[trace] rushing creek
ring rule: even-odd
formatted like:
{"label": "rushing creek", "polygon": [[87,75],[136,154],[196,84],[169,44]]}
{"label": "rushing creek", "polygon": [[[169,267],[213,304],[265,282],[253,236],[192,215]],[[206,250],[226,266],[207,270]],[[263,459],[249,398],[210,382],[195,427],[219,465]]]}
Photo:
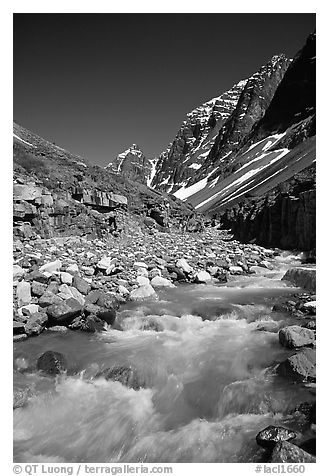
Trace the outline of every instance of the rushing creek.
{"label": "rushing creek", "polygon": [[[262,451],[254,442],[257,432],[270,424],[285,424],[297,430],[302,423],[292,411],[300,402],[312,399],[309,389],[302,384],[296,384],[275,374],[275,365],[292,353],[279,344],[277,330],[295,321],[286,314],[271,312],[272,305],[298,291],[280,279],[287,268],[299,263],[298,257],[283,255],[274,261],[274,270],[261,269],[256,275],[235,277],[232,281],[219,285],[182,285],[158,292],[160,300],[125,304],[116,317],[123,329],[91,334],[76,331],[58,332],[47,331],[39,336],[14,345],[14,391],[28,391],[30,396],[26,406],[14,410],[14,461],[20,462],[250,462],[258,460]],[[37,357],[49,349],[65,354],[68,362],[67,373],[54,378],[43,375],[35,370]],[[117,365],[133,367],[146,388],[135,390],[118,382],[94,377],[100,371]],[[276,329],[264,330],[269,324]]]}

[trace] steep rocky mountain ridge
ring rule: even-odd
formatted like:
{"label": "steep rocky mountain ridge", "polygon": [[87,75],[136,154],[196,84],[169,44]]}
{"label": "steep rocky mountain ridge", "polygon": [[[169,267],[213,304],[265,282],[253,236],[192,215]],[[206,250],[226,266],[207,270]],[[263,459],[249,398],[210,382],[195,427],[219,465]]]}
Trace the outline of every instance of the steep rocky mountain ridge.
{"label": "steep rocky mountain ridge", "polygon": [[243,80],[221,95],[210,100],[188,113],[173,141],[163,153],[158,157],[156,168],[156,173],[151,184],[153,188],[174,192],[180,184],[187,180],[189,180],[202,165],[209,150],[214,142],[219,130],[231,115],[237,103],[241,93],[247,81]]}
{"label": "steep rocky mountain ridge", "polygon": [[298,53],[289,67],[262,119],[256,123],[250,132],[241,142],[241,147],[229,167],[223,169],[221,176],[201,179],[190,187],[176,192],[176,196],[189,201],[200,212],[221,215],[224,226],[231,228],[239,239],[244,241],[255,240],[263,245],[310,250],[315,247],[315,162],[316,158],[315,123],[315,34],[311,34],[303,49]]}
{"label": "steep rocky mountain ridge", "polygon": [[158,189],[164,189],[173,193],[183,187],[187,187],[207,176],[217,177],[219,167],[215,170],[217,163],[227,163],[231,154],[238,149],[240,143],[255,123],[264,113],[270,101],[290,62],[284,55],[276,55],[265,65],[249,78],[238,83],[231,89],[220,96],[205,103],[188,114],[169,149],[160,155],[157,165],[157,172],[151,186]]}
{"label": "steep rocky mountain ridge", "polygon": [[117,155],[116,159],[108,164],[105,169],[115,174],[121,175],[131,180],[145,184],[145,185],[150,183],[152,179],[151,175],[154,171],[153,162],[149,159],[147,159],[138,145],[134,144],[133,145],[121,153]]}

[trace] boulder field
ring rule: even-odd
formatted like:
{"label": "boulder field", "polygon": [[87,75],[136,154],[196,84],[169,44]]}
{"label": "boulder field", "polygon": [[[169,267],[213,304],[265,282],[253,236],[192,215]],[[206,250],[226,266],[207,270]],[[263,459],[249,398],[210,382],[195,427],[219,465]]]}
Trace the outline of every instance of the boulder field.
{"label": "boulder field", "polygon": [[129,300],[157,299],[160,289],[173,287],[179,283],[186,282],[204,284],[226,282],[234,275],[253,274],[256,267],[267,268],[271,266],[269,261],[277,252],[253,244],[245,245],[233,240],[227,232],[210,228],[201,233],[156,232],[152,234],[144,234],[132,228],[130,235],[91,240],[81,237],[64,237],[45,239],[40,238],[14,240],[13,290],[14,309],[13,320],[14,341],[19,341],[39,334],[45,329],[58,326],[65,326],[71,329],[92,332],[105,329],[115,323],[115,315],[119,305]]}

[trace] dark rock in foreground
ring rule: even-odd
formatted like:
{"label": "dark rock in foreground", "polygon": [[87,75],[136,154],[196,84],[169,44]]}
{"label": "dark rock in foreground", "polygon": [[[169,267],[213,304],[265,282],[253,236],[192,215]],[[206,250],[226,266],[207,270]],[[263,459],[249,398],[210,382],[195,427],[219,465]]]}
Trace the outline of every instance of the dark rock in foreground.
{"label": "dark rock in foreground", "polygon": [[280,363],[277,369],[277,373],[282,376],[291,378],[298,381],[304,381],[315,382],[316,376],[316,354],[315,349],[305,348],[290,357],[284,361]]}
{"label": "dark rock in foreground", "polygon": [[257,434],[256,439],[257,444],[261,446],[266,449],[273,449],[278,442],[289,441],[297,436],[295,432],[286,428],[271,425],[266,428],[262,430]]}
{"label": "dark rock in foreground", "polygon": [[269,462],[274,463],[310,463],[317,462],[313,456],[297,446],[286,441],[281,441],[275,445],[272,455]]}
{"label": "dark rock in foreground", "polygon": [[67,368],[67,363],[65,357],[61,353],[53,351],[47,351],[38,358],[37,365],[38,370],[41,370],[51,375],[58,374],[64,372]]}

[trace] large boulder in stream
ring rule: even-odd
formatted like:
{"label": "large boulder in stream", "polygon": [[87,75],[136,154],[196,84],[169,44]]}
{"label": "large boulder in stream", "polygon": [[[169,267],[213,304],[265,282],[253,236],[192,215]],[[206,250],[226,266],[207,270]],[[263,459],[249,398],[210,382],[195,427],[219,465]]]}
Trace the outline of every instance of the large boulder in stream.
{"label": "large boulder in stream", "polygon": [[316,462],[316,458],[299,447],[287,441],[281,441],[276,444],[274,448],[269,462],[274,463],[312,463]]}
{"label": "large boulder in stream", "polygon": [[51,351],[47,351],[40,356],[37,361],[37,369],[45,372],[51,375],[58,374],[64,372],[67,368],[67,363],[64,355],[58,352],[49,350]]}
{"label": "large boulder in stream", "polygon": [[277,369],[277,373],[284,377],[289,377],[297,381],[302,381],[315,382],[316,376],[316,353],[315,349],[305,348],[294,354],[284,361],[280,363]]}
{"label": "large boulder in stream", "polygon": [[289,326],[285,327],[279,331],[279,340],[281,344],[285,347],[290,348],[296,348],[313,345],[315,342],[315,331],[296,325],[292,325],[294,326]]}
{"label": "large boulder in stream", "polygon": [[132,301],[142,301],[145,299],[153,298],[157,298],[157,295],[154,289],[151,285],[143,285],[138,288],[133,290],[130,294],[129,296]]}
{"label": "large boulder in stream", "polygon": [[104,320],[101,319],[95,315],[91,314],[87,316],[79,316],[74,319],[68,327],[73,330],[78,330],[91,333],[96,332],[100,332],[105,330],[104,324]]}
{"label": "large boulder in stream", "polygon": [[129,388],[133,388],[134,390],[138,390],[142,388],[146,388],[146,384],[145,380],[136,369],[130,366],[115,366],[104,370],[97,374],[96,377],[102,377],[108,380],[117,381]]}
{"label": "large boulder in stream", "polygon": [[266,449],[273,449],[278,442],[283,441],[289,441],[296,438],[297,434],[293,431],[283,427],[270,425],[264,429],[259,432],[256,437],[256,443]]}
{"label": "large boulder in stream", "polygon": [[315,294],[316,288],[316,272],[315,268],[301,267],[296,267],[288,270],[283,277],[282,280],[286,280],[290,282],[299,287],[301,287]]}

